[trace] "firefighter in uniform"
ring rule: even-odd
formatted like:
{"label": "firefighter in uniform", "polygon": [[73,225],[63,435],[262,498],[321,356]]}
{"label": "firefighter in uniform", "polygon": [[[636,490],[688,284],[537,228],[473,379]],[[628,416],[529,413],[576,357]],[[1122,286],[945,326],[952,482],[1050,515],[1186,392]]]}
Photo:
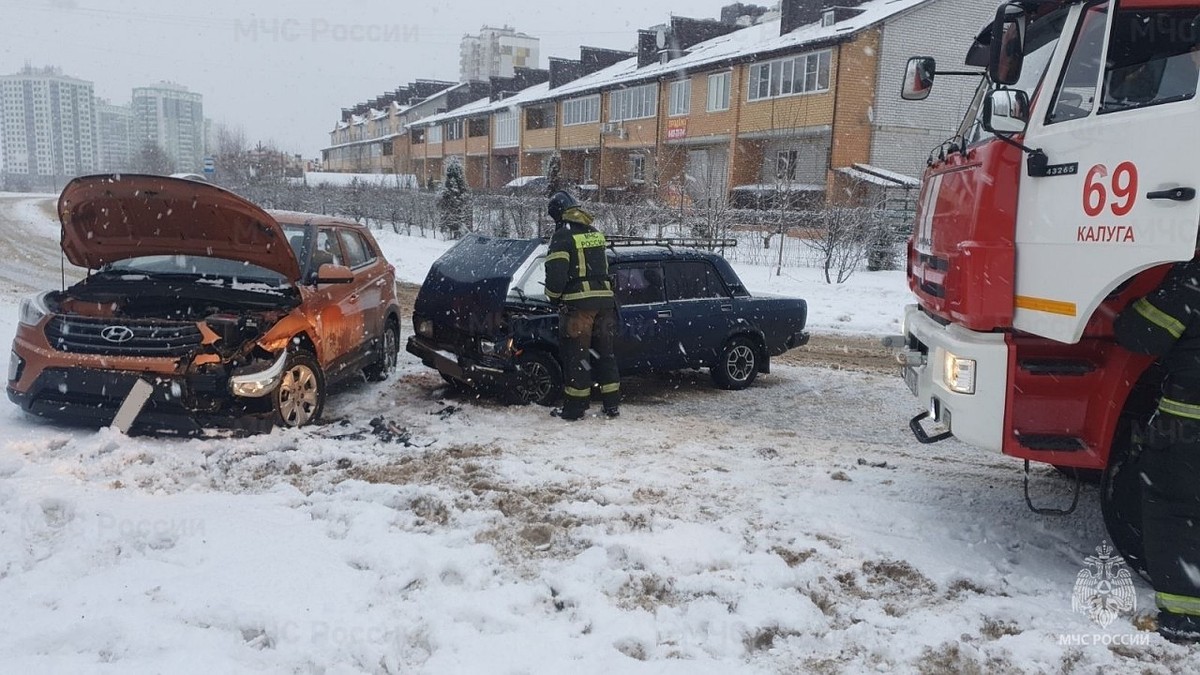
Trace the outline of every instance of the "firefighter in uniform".
{"label": "firefighter in uniform", "polygon": [[1118,343],[1132,351],[1158,356],[1167,373],[1159,405],[1140,441],[1140,454],[1137,467],[1143,478],[1142,519],[1146,565],[1157,596],[1159,632],[1170,640],[1200,641],[1200,259],[1177,264],[1154,291],[1130,304],[1117,318],[1114,327]]}
{"label": "firefighter in uniform", "polygon": [[604,412],[609,418],[619,415],[619,377],[614,351],[617,316],[615,297],[608,270],[605,236],[591,226],[592,219],[568,193],[560,191],[550,197],[548,211],[556,225],[545,261],[545,292],[550,301],[560,307],[560,355],[564,368],[564,404],[558,415],[565,420],[580,420],[588,406],[594,375],[600,389]]}

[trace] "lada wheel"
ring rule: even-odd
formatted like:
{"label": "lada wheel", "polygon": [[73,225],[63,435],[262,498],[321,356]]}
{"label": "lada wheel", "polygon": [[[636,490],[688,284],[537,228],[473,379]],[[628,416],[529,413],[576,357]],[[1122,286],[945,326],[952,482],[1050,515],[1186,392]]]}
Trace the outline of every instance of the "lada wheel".
{"label": "lada wheel", "polygon": [[398,328],[394,322],[389,320],[382,334],[379,344],[381,352],[377,361],[363,370],[364,374],[369,381],[378,382],[387,380],[390,374],[395,368],[397,364],[399,341]]}
{"label": "lada wheel", "polygon": [[710,370],[711,377],[717,386],[724,389],[735,390],[745,389],[755,380],[759,369],[759,353],[754,343],[748,337],[735,337],[727,341],[721,353],[717,362]]}
{"label": "lada wheel", "polygon": [[510,392],[509,398],[516,404],[535,404],[547,406],[552,405],[558,401],[562,394],[563,382],[562,370],[557,361],[547,352],[533,350],[524,352],[517,360],[517,375],[515,385]]}
{"label": "lada wheel", "polygon": [[324,375],[312,354],[304,350],[297,350],[289,356],[282,380],[272,396],[277,424],[286,427],[298,427],[307,425],[316,421],[322,412],[326,394]]}

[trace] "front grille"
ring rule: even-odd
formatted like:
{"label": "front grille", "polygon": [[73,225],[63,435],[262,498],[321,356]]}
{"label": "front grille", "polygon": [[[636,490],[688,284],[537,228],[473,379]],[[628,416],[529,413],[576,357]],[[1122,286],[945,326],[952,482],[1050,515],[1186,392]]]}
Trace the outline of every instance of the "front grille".
{"label": "front grille", "polygon": [[[187,355],[202,343],[202,335],[195,323],[154,320],[98,319],[76,317],[54,316],[46,327],[46,337],[51,346],[58,350],[72,353],[156,357],[174,357]],[[124,333],[126,328],[130,332],[116,337],[130,336],[120,342],[105,338],[105,333]]]}

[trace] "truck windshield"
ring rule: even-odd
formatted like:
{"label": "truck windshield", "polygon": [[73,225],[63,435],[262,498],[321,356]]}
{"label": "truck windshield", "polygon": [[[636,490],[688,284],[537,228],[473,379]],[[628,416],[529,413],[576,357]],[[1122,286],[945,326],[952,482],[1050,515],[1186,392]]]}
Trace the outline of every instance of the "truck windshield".
{"label": "truck windshield", "polygon": [[[1068,14],[1066,9],[1055,11],[1038,19],[1029,25],[1025,43],[1025,55],[1019,80],[1012,88],[1024,91],[1034,97],[1056,48]],[[992,134],[983,130],[980,117],[983,99],[992,88],[991,83],[985,79],[976,91],[975,96],[959,130],[959,135],[969,145],[995,138]]]}

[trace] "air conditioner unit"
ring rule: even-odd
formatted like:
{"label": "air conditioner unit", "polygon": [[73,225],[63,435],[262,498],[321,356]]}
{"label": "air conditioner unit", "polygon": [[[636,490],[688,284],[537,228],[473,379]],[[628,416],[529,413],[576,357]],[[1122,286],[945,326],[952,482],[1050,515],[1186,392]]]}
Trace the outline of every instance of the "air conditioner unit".
{"label": "air conditioner unit", "polygon": [[627,138],[627,134],[626,130],[623,126],[619,126],[617,130],[617,138],[620,140],[624,140]]}
{"label": "air conditioner unit", "polygon": [[601,134],[610,134],[617,133],[619,128],[619,124],[615,122],[609,122],[601,124]]}

